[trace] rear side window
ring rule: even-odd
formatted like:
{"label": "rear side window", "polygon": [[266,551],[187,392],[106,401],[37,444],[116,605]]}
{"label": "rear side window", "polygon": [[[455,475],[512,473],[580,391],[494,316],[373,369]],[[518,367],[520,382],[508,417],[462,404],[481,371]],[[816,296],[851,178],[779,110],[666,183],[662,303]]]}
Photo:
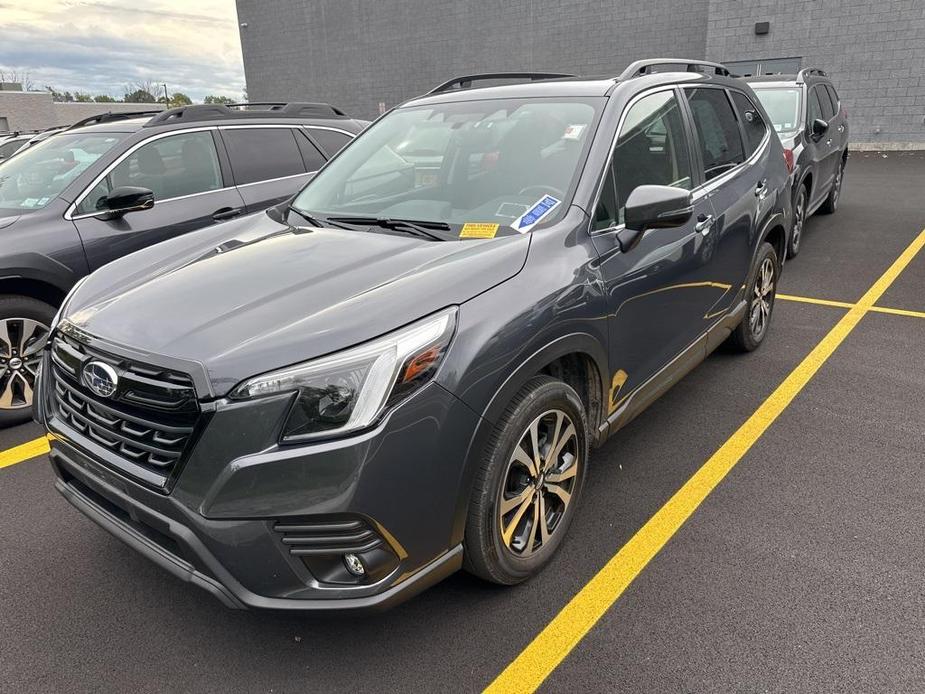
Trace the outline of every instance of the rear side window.
{"label": "rear side window", "polygon": [[351,141],[351,137],[340,132],[318,128],[308,128],[309,133],[314,139],[326,154],[330,158]]}
{"label": "rear side window", "polygon": [[306,169],[298,146],[291,128],[233,128],[223,129],[222,133],[228,153],[236,184],[240,185],[305,173]]}
{"label": "rear side window", "polygon": [[135,186],[150,189],[158,201],[219,189],[223,187],[222,177],[211,131],[201,131],[159,138],[143,145],[119,163],[82,201],[76,211],[81,214],[95,212],[102,198],[106,197],[112,189],[123,186]]}
{"label": "rear side window", "polygon": [[763,140],[767,131],[767,127],[759,111],[746,95],[740,92],[732,91],[731,96],[737,110],[746,137],[747,157],[754,153]]}
{"label": "rear side window", "polygon": [[811,124],[814,120],[823,118],[823,109],[821,100],[817,89],[813,89],[809,91],[807,115],[808,123]]}
{"label": "rear side window", "polygon": [[721,89],[705,88],[685,90],[699,138],[699,145],[703,160],[705,180],[710,180],[744,162],[744,151],[737,121],[725,91]]}

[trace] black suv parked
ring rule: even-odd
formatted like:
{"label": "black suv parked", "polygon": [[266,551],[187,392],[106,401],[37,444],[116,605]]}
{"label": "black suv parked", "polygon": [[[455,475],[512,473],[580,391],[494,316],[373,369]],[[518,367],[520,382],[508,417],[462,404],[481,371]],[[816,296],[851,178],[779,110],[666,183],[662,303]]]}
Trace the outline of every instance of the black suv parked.
{"label": "black suv parked", "polygon": [[89,118],[0,164],[0,427],[29,419],[38,353],[60,300],[81,276],[123,255],[180,234],[270,206],[294,194],[324,162],[366,125],[325,104],[252,104],[240,111],[221,105],[195,105],[161,112],[108,114]]}
{"label": "black suv parked", "polygon": [[841,103],[834,87],[824,71],[814,68],[805,68],[796,75],[772,75],[747,78],[768,114],[775,129],[780,136],[791,172],[793,209],[793,226],[787,251],[789,259],[797,255],[806,219],[816,211],[828,214],[836,211],[848,154],[848,131],[847,112]]}
{"label": "black suv parked", "polygon": [[519,74],[533,82],[473,88],[480,75],[453,80],[383,116],[336,156],[291,202],[261,215],[175,239],[114,262],[79,285],[66,302],[43,360],[37,416],[54,435],[51,456],[60,492],[77,508],[168,570],[205,588],[231,606],[322,610],[392,605],[463,566],[490,581],[512,585],[541,570],[563,540],[586,483],[589,450],[616,432],[727,338],[744,351],[757,348],[766,338],[790,222],[788,174],[779,141],[750,88],[717,64],[665,62],[636,61],[617,78],[583,79]]}

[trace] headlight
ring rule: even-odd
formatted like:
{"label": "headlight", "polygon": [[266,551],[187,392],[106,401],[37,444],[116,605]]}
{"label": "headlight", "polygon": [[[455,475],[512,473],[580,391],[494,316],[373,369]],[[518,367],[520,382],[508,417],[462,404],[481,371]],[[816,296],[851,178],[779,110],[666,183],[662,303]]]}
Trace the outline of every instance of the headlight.
{"label": "headlight", "polygon": [[298,395],[290,412],[282,434],[283,441],[300,441],[345,433],[366,427],[373,423],[385,409],[411,394],[429,380],[436,371],[455,329],[456,311],[454,306],[388,335],[336,354],[253,378],[236,387],[229,396],[234,399],[247,399],[296,390]]}
{"label": "headlight", "polygon": [[72,297],[83,283],[90,277],[87,275],[80,279],[79,279],[69,291],[62,302],[50,326],[50,332],[53,332],[58,325]]}

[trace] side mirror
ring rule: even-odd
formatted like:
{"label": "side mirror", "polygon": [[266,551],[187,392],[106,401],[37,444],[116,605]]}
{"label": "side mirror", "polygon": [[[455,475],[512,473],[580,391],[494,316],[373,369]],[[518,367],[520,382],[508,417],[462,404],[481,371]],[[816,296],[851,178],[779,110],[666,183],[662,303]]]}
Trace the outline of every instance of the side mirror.
{"label": "side mirror", "polygon": [[827,131],[829,127],[828,123],[824,119],[818,118],[812,121],[811,128],[811,133],[813,137],[817,139],[822,137]]}
{"label": "side mirror", "polygon": [[129,212],[151,209],[154,205],[155,201],[154,193],[150,190],[145,188],[132,186],[122,186],[114,189],[104,198],[100,199],[97,204],[100,219],[115,219]]}
{"label": "side mirror", "polygon": [[680,227],[685,224],[693,215],[693,202],[691,192],[677,187],[657,185],[641,185],[632,190],[627,200],[624,214],[625,228],[617,234],[623,252],[627,252],[637,245],[647,230],[651,229]]}

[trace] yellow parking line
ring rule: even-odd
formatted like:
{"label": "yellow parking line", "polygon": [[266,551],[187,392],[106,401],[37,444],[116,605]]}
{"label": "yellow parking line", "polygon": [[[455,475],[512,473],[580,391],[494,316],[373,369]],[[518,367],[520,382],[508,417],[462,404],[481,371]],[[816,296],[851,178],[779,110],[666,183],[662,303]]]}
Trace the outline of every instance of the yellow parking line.
{"label": "yellow parking line", "polygon": [[42,437],[0,452],[0,468],[8,467],[40,455],[46,454],[49,450],[48,438]]}
{"label": "yellow parking line", "polygon": [[869,309],[873,312],[919,318],[925,318],[925,312],[914,311],[910,310],[881,307],[876,307],[876,306]]}
{"label": "yellow parking line", "polygon": [[854,304],[846,302],[820,299],[809,297],[782,294],[778,293],[775,298],[777,299],[795,302],[805,303],[850,309],[856,305]]}
{"label": "yellow parking line", "polygon": [[785,409],[833,353],[925,244],[924,229],[904,252],[813,349],[749,418],[674,495],[571,600],[485,690],[492,693],[534,692],[606,612],[651,560]]}

